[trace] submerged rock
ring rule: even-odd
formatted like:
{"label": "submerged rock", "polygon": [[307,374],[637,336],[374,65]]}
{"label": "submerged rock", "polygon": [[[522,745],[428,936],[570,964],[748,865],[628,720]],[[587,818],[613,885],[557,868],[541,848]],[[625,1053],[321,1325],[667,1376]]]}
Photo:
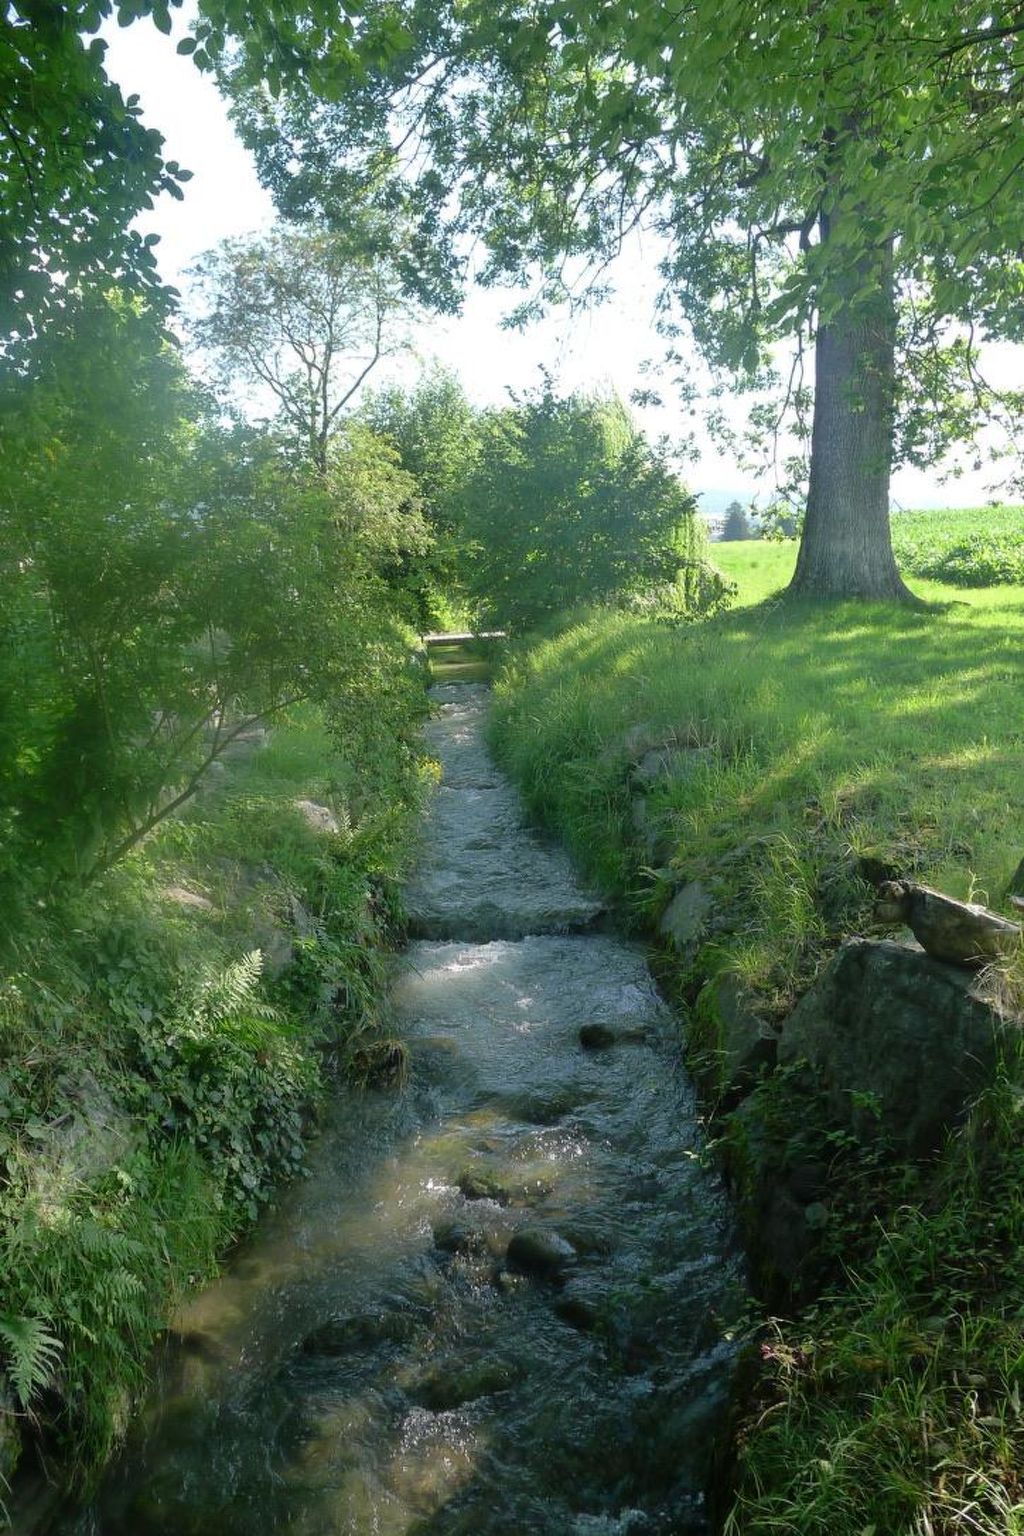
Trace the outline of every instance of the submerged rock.
{"label": "submerged rock", "polygon": [[472,1201],[487,1199],[503,1206],[508,1204],[511,1197],[509,1188],[503,1178],[495,1172],[484,1169],[467,1169],[460,1174],[456,1184],[465,1198]]}
{"label": "submerged rock", "polygon": [[589,1023],[580,1027],[579,1034],[580,1045],[589,1050],[603,1050],[618,1044],[634,1044],[644,1042],[648,1037],[648,1031],[634,1026],[620,1028],[598,1023]]}
{"label": "submerged rock", "polygon": [[590,1023],[581,1027],[579,1034],[580,1044],[587,1050],[601,1050],[610,1047],[616,1043],[619,1037],[616,1031],[610,1027],[599,1023]]}
{"label": "submerged rock", "polygon": [[510,1269],[545,1278],[554,1278],[560,1275],[576,1261],[577,1253],[573,1245],[556,1233],[540,1228],[524,1228],[513,1235],[508,1245],[506,1261]]}
{"label": "submerged rock", "polygon": [[478,1254],[486,1249],[486,1237],[481,1231],[464,1225],[456,1221],[438,1223],[434,1228],[433,1235],[434,1246],[441,1252],[452,1255],[467,1254]]}
{"label": "submerged rock", "polygon": [[507,1363],[497,1360],[482,1359],[468,1362],[453,1361],[439,1364],[410,1388],[410,1397],[433,1412],[449,1411],[469,1402],[504,1391],[516,1383],[517,1374]]}
{"label": "submerged rock", "polygon": [[601,1316],[601,1309],[595,1296],[584,1290],[576,1282],[570,1282],[555,1300],[553,1310],[566,1323],[582,1332],[592,1331],[597,1325]]}
{"label": "submerged rock", "polygon": [[381,1310],[367,1313],[333,1316],[305,1336],[300,1347],[303,1354],[327,1357],[338,1357],[384,1343],[406,1341],[415,1333],[416,1320],[413,1312],[397,1310]]}

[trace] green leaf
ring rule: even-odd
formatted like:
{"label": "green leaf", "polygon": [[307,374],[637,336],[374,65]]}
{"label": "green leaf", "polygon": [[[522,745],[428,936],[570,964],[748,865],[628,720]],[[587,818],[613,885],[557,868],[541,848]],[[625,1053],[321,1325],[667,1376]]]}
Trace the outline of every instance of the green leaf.
{"label": "green leaf", "polygon": [[20,1407],[27,1411],[33,1398],[50,1383],[60,1358],[62,1347],[60,1342],[38,1318],[0,1314],[0,1340],[4,1346],[5,1368]]}

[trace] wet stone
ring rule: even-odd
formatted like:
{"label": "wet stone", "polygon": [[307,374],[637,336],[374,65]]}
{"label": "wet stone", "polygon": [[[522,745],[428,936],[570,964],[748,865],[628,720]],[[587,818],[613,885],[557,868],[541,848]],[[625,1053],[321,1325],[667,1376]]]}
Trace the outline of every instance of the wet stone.
{"label": "wet stone", "polygon": [[500,1361],[480,1360],[473,1362],[448,1362],[437,1366],[412,1387],[410,1394],[415,1401],[433,1412],[449,1411],[480,1398],[491,1396],[508,1389],[516,1381],[516,1373],[510,1366]]}
{"label": "wet stone", "polygon": [[570,1326],[582,1332],[589,1332],[594,1330],[600,1320],[601,1312],[595,1298],[574,1287],[570,1283],[555,1300],[553,1309],[558,1316]]}
{"label": "wet stone", "polygon": [[492,1278],[495,1289],[505,1295],[510,1296],[514,1295],[528,1286],[527,1275],[516,1273],[499,1266],[493,1272]]}
{"label": "wet stone", "polygon": [[615,1030],[605,1025],[597,1023],[590,1023],[581,1027],[579,1034],[580,1043],[586,1050],[602,1050],[613,1046],[619,1038]]}
{"label": "wet stone", "polygon": [[447,1222],[435,1226],[432,1233],[434,1245],[441,1252],[448,1254],[458,1254],[478,1251],[482,1243],[481,1233],[455,1222]]}
{"label": "wet stone", "polygon": [[579,1040],[584,1049],[595,1051],[605,1050],[618,1044],[641,1044],[647,1037],[647,1032],[643,1028],[629,1027],[615,1027],[596,1022],[583,1025],[579,1032]]}
{"label": "wet stone", "polygon": [[303,1354],[325,1357],[335,1357],[370,1348],[385,1342],[406,1342],[415,1332],[416,1320],[411,1312],[382,1311],[349,1316],[332,1317],[304,1337],[300,1347]]}
{"label": "wet stone", "polygon": [[530,1094],[511,1096],[506,1107],[510,1117],[529,1124],[544,1126],[554,1125],[578,1108],[580,1101],[580,1094],[572,1085],[556,1085],[549,1089]]}
{"label": "wet stone", "polygon": [[506,1258],[509,1269],[545,1278],[557,1278],[576,1261],[577,1253],[573,1245],[556,1233],[539,1228],[524,1228],[513,1235],[508,1247]]}
{"label": "wet stone", "polygon": [[502,1206],[507,1205],[510,1199],[510,1192],[506,1184],[500,1176],[490,1171],[469,1169],[460,1174],[457,1182],[459,1190],[468,1201],[490,1200]]}

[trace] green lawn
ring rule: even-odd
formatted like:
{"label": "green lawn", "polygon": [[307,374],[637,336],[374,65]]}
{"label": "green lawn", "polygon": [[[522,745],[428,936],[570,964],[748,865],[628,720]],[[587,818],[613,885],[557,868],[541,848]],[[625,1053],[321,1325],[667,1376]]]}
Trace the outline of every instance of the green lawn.
{"label": "green lawn", "polygon": [[742,965],[785,998],[831,942],[863,921],[867,892],[852,884],[809,935],[798,890],[816,913],[816,892],[833,868],[846,869],[852,852],[872,850],[954,895],[1000,901],[1024,847],[1024,590],[1013,587],[965,590],[917,581],[914,588],[935,605],[925,611],[861,604],[802,609],[756,601],[790,552],[783,546],[731,545],[734,574],[748,560],[748,604],[704,625],[682,630],[605,610],[519,656],[499,687],[498,744],[535,808],[597,878],[643,901],[660,899],[631,862],[625,782],[630,733],[641,727],[652,742],[673,737],[706,746],[706,770],[665,787],[657,804],[673,846],[675,878],[702,878],[737,844],[760,848],[751,868],[732,858],[729,880],[745,912]]}
{"label": "green lawn", "polygon": [[710,550],[711,561],[726,577],[738,585],[737,605],[748,606],[760,602],[781,591],[789,582],[796,563],[797,540],[782,540],[749,540],[715,543]]}
{"label": "green lawn", "polygon": [[[1004,506],[903,512],[892,515],[893,545],[899,565],[913,590],[928,600],[941,600],[942,594],[935,586],[975,589],[1004,584],[1024,586],[1024,506]],[[796,560],[797,540],[748,540],[713,544],[711,552],[712,562],[739,587],[739,604],[745,606],[759,602],[784,588],[790,580]]]}

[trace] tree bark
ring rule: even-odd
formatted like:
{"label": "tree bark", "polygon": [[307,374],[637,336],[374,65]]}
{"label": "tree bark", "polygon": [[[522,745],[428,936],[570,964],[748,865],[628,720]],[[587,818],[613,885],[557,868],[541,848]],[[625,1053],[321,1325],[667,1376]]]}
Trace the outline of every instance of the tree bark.
{"label": "tree bark", "polygon": [[[796,569],[787,594],[806,598],[916,601],[899,576],[891,544],[889,494],[893,446],[895,321],[891,245],[855,259],[843,287],[847,297],[825,323],[819,323],[815,345],[815,385],[808,498]],[[836,235],[835,215],[822,215],[822,241]]]}

